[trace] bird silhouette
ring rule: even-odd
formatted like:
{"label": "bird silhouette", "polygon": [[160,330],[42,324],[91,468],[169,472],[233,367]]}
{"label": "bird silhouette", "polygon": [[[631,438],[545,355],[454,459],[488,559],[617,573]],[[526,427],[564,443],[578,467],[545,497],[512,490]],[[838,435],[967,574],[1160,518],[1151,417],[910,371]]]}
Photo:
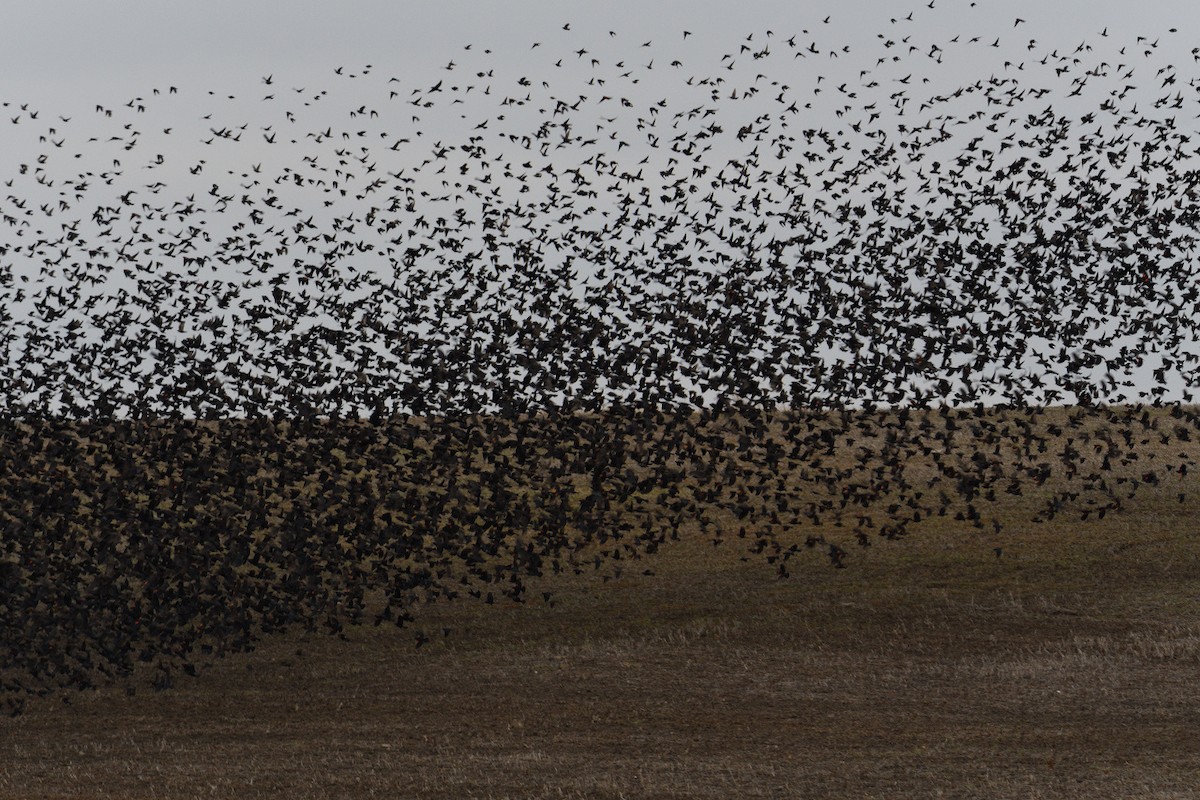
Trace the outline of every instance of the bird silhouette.
{"label": "bird silhouette", "polygon": [[[253,648],[260,637],[293,627],[344,636],[347,624],[413,626],[423,604],[457,598],[520,603],[539,575],[600,570],[613,579],[683,536],[744,547],[786,579],[810,551],[836,568],[852,568],[855,548],[907,537],[935,516],[984,536],[1001,562],[1006,498],[1021,497],[1037,522],[1068,513],[1082,522],[1124,511],[1141,491],[1179,495],[1195,469],[1197,338],[1195,143],[1179,120],[1200,114],[1190,77],[1147,36],[1122,45],[1106,29],[1071,52],[985,33],[936,37],[931,2],[885,22],[872,50],[826,39],[827,27],[737,36],[723,56],[705,64],[690,30],[666,43],[561,28],[572,36],[533,42],[511,75],[487,47],[466,46],[430,80],[378,76],[371,65],[336,67],[331,88],[272,89],[255,119],[230,89],[153,91],[125,102],[101,98],[88,122],[5,101],[12,127],[37,151],[13,167],[0,208],[0,395],[0,701],[19,714],[28,695],[130,680],[143,663],[160,691],[207,659]],[[969,48],[998,63],[989,76],[962,73],[944,59]],[[191,103],[199,124],[169,114],[174,102]],[[207,157],[186,157],[172,142],[190,138]],[[414,628],[416,648],[436,638]]]}

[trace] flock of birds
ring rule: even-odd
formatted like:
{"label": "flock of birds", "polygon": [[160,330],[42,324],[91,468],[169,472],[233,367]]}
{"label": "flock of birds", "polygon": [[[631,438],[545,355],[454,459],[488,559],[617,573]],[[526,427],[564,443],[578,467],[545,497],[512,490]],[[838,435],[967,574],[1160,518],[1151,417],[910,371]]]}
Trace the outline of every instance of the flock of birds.
{"label": "flock of birds", "polygon": [[169,85],[120,105],[97,104],[84,142],[68,118],[6,101],[8,124],[36,130],[39,151],[5,180],[0,250],[0,696],[16,714],[29,694],[125,680],[145,661],[161,689],[211,655],[249,648],[259,636],[294,625],[340,632],[346,623],[411,624],[418,604],[461,596],[523,600],[530,577],[567,570],[613,570],[685,535],[742,540],[786,576],[790,559],[811,548],[844,565],[843,529],[864,546],[940,514],[998,535],[1003,523],[986,510],[1001,494],[1037,493],[1040,519],[1072,510],[1086,519],[1121,510],[1139,487],[1186,480],[1199,416],[1178,401],[1167,415],[1136,405],[1196,385],[1200,288],[1195,275],[1200,147],[1185,124],[1200,113],[1200,80],[1158,61],[1158,40],[1115,43],[1106,30],[1069,52],[1023,42],[995,74],[960,83],[939,68],[962,53],[1001,45],[986,35],[922,42],[912,16],[891,19],[874,56],[827,80],[859,53],[820,41],[820,29],[752,34],[703,72],[639,46],[637,58],[610,58],[599,48],[531,44],[547,60],[535,77],[496,75],[487,49],[467,47],[431,83],[373,82],[373,67],[335,73],[353,101],[337,119],[338,94],[262,78],[261,121],[225,121],[238,99],[210,93],[187,107],[214,102],[198,141],[175,147],[183,123],[161,128],[159,153],[138,121],[183,91]]}

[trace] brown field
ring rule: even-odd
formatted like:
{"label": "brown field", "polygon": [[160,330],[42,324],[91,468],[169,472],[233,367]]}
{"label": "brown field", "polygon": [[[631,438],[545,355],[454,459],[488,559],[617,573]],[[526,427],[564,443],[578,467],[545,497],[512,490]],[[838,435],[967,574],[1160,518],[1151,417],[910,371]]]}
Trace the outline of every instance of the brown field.
{"label": "brown field", "polygon": [[[1082,522],[1078,513],[1029,523],[1039,497],[1002,497],[988,509],[1007,522],[1003,532],[979,531],[949,515],[922,522],[907,539],[850,549],[846,569],[835,569],[818,549],[792,559],[788,580],[733,536],[717,547],[695,534],[631,565],[617,578],[566,575],[530,581],[530,603],[459,601],[422,610],[418,622],[435,640],[416,650],[411,630],[366,626],[347,629],[347,639],[299,632],[267,637],[254,652],[227,657],[157,693],[146,678],[133,696],[120,687],[34,698],[22,716],[0,720],[0,798],[325,797],[533,798],[756,797],[1200,798],[1200,516],[1200,497],[1177,498],[1195,479],[1174,476],[1139,491],[1122,513]],[[540,602],[541,589],[553,589],[553,605]]]}

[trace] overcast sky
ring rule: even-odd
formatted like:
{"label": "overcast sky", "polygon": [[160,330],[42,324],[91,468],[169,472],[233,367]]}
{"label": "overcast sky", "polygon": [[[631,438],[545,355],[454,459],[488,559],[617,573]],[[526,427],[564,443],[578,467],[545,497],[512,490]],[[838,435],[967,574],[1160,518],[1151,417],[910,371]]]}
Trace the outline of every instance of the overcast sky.
{"label": "overcast sky", "polygon": [[[491,100],[467,96],[461,119],[472,126],[496,112],[499,98],[515,94],[520,79],[549,82],[545,93],[571,98],[597,89],[587,81],[607,69],[608,94],[643,92],[645,101],[668,97],[677,108],[687,101],[684,80],[716,75],[746,81],[756,72],[789,87],[805,102],[804,125],[836,127],[837,85],[858,89],[857,106],[871,99],[860,87],[875,80],[880,98],[901,87],[913,98],[1000,74],[1037,85],[1036,60],[1051,52],[1097,62],[1138,64],[1141,89],[1159,89],[1149,77],[1159,65],[1173,63],[1190,73],[1195,42],[1200,41],[1200,10],[1193,3],[1114,0],[917,0],[901,3],[878,0],[750,0],[735,3],[700,0],[618,0],[603,3],[542,0],[403,2],[367,0],[352,2],[214,0],[203,4],[144,0],[6,2],[0,27],[0,174],[47,152],[60,180],[95,154],[98,163],[111,163],[109,154],[81,144],[90,136],[114,143],[123,133],[113,119],[142,135],[140,152],[162,153],[180,171],[201,157],[244,168],[268,157],[262,140],[252,134],[220,154],[200,146],[213,129],[242,125],[280,129],[284,111],[304,113],[298,124],[311,131],[329,124],[347,126],[346,111],[368,101],[397,137],[421,131],[428,140],[464,138],[461,131],[437,128],[436,110],[421,110],[420,125],[404,131],[403,101],[439,82],[496,91]],[[1150,63],[1134,51],[1143,42],[1158,43]],[[751,52],[774,44],[770,61],[751,62]],[[623,71],[632,72],[640,87],[613,80]],[[394,92],[393,119],[378,104]],[[1064,93],[1054,99],[1057,111],[1071,103]],[[80,159],[62,165],[68,152]]]}
{"label": "overcast sky", "polygon": [[[653,101],[666,96],[675,110],[687,107],[692,78],[730,75],[722,91],[768,81],[787,85],[803,105],[804,125],[837,128],[839,103],[863,105],[873,98],[864,87],[873,82],[882,105],[901,86],[913,99],[993,76],[1014,76],[1030,86],[1055,76],[1054,65],[1036,64],[1049,53],[1079,56],[1084,66],[1056,83],[1063,89],[1088,65],[1107,61],[1113,74],[1092,97],[1051,97],[1058,112],[1076,101],[1092,109],[1116,83],[1117,64],[1137,65],[1139,90],[1156,97],[1161,66],[1174,63],[1194,107],[1197,89],[1186,84],[1198,71],[1192,50],[1200,40],[1200,11],[1193,3],[1116,0],[918,0],[904,3],[861,0],[720,3],[695,0],[586,2],[540,0],[403,2],[376,0],[349,2],[214,0],[202,4],[142,0],[6,2],[0,28],[0,178],[7,179],[39,155],[47,172],[60,179],[117,163],[143,186],[156,175],[175,193],[186,193],[187,173],[205,160],[204,188],[224,172],[235,176],[259,165],[267,176],[299,161],[296,151],[275,145],[329,125],[341,131],[372,125],[348,112],[361,104],[381,113],[372,135],[391,137],[374,151],[402,160],[420,158],[421,147],[389,154],[387,144],[399,137],[461,142],[531,80],[539,98],[591,96],[582,114],[606,113],[597,96],[607,92]],[[404,101],[445,82],[436,108],[407,107]],[[236,146],[210,147],[213,131],[249,129]],[[21,192],[37,192],[26,174]],[[753,58],[766,47],[771,59]],[[130,130],[141,136],[134,150]]]}
{"label": "overcast sky", "polygon": [[[608,68],[610,81],[624,69],[634,74],[647,98],[667,95],[681,103],[685,78],[717,75],[734,60],[740,75],[750,75],[750,52],[774,43],[773,58],[753,68],[813,102],[803,121],[813,126],[834,124],[834,86],[847,82],[851,89],[878,80],[881,93],[909,74],[916,76],[906,86],[911,97],[1015,71],[1030,61],[1022,80],[1036,84],[1034,60],[1050,52],[1139,64],[1139,84],[1160,64],[1173,63],[1190,72],[1200,31],[1200,11],[1193,3],[1114,0],[916,0],[910,3],[852,0],[709,2],[705,0],[616,0],[604,3],[545,0],[402,2],[371,0],[352,2],[217,0],[201,4],[144,0],[5,2],[0,37],[0,173],[47,150],[44,137],[63,143],[59,157],[88,137],[114,134],[97,105],[144,135],[142,150],[166,127],[176,134],[161,145],[178,166],[202,151],[198,142],[221,124],[274,126],[284,110],[299,111],[303,100],[312,100],[301,125],[345,124],[345,110],[393,91],[400,102],[446,78],[449,84],[489,86],[501,97],[516,91],[519,78],[549,82],[548,93],[582,94],[589,78]],[[262,142],[248,135],[233,156],[248,164],[261,160]],[[472,125],[497,110],[497,103],[473,97],[465,106]],[[1140,38],[1157,44],[1152,65],[1134,54]],[[423,134],[461,138],[432,126],[431,111],[420,120]],[[789,37],[803,56],[783,51]],[[880,64],[879,57],[898,56],[900,61]],[[168,103],[167,86],[179,89]],[[933,46],[940,63],[926,57]],[[386,123],[401,136],[397,121]]]}
{"label": "overcast sky", "polygon": [[[6,100],[50,104],[62,98],[123,100],[163,82],[196,89],[239,88],[260,75],[298,76],[369,63],[392,75],[405,75],[440,66],[466,44],[492,48],[500,61],[529,70],[543,63],[529,45],[538,40],[549,50],[567,50],[604,39],[614,30],[622,41],[656,40],[665,57],[686,28],[694,34],[690,53],[696,62],[730,52],[746,35],[770,29],[783,36],[827,29],[827,41],[865,49],[880,31],[898,30],[888,20],[914,12],[913,26],[930,42],[962,35],[1000,36],[1006,45],[1021,45],[1029,38],[1065,49],[1086,40],[1099,43],[1100,31],[1131,42],[1137,35],[1166,39],[1168,29],[1176,26],[1190,47],[1200,29],[1200,7],[1181,0],[1053,0],[936,0],[931,10],[925,2],[902,3],[873,0],[840,0],[711,2],[703,0],[613,0],[604,3],[545,0],[398,2],[391,0],[353,0],[349,2],[230,0],[190,3],[167,0],[42,0],[5,3],[0,36],[0,92]],[[991,55],[976,50],[981,61]]]}

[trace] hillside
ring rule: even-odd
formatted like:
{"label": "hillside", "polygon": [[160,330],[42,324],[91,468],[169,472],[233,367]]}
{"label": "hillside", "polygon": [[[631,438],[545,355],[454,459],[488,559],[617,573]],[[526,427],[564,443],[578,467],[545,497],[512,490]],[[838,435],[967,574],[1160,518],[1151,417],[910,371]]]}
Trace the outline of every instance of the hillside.
{"label": "hillside", "polygon": [[[1080,490],[1061,470],[1028,494],[998,493],[987,509],[1002,530],[936,514],[913,526],[900,541],[874,535],[860,548],[849,530],[828,529],[847,551],[839,570],[818,546],[797,550],[781,579],[778,567],[727,528],[718,545],[689,521],[674,541],[636,561],[603,559],[599,569],[525,577],[527,602],[469,597],[414,606],[412,625],[346,625],[338,637],[297,627],[261,638],[254,650],[199,662],[195,678],[176,673],[171,688],[155,691],[155,669],[139,665],[122,685],[30,698],[22,715],[0,721],[0,797],[208,795],[217,797],[328,796],[531,797],[926,796],[940,788],[957,797],[1187,797],[1200,773],[1200,751],[1190,733],[1200,706],[1191,688],[1200,654],[1200,553],[1196,547],[1194,473],[1170,475],[1161,465],[1179,454],[1159,438],[1136,447],[1138,476],[1157,468],[1163,477],[1126,494],[1121,512],[1083,520],[1081,511],[1032,522],[1045,499]],[[1063,449],[1075,409],[1038,412],[1038,431],[1067,426],[1047,451]],[[1171,411],[1163,408],[1145,419],[1165,433]],[[1115,487],[1122,470],[1115,463],[1105,475]],[[980,442],[963,439],[964,452],[981,452]]]}

